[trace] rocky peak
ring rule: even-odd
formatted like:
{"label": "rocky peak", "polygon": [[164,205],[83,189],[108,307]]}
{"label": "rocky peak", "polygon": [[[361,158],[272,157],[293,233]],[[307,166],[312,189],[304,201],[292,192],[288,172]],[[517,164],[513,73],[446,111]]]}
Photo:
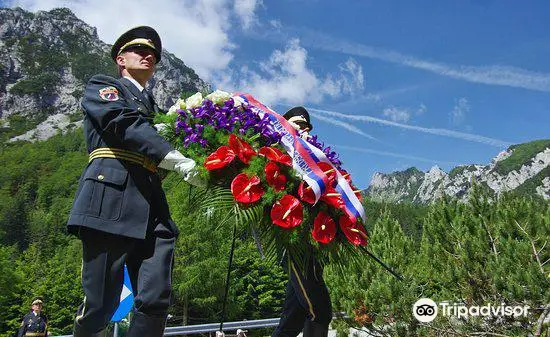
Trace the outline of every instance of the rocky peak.
{"label": "rocky peak", "polygon": [[[0,137],[4,142],[8,139],[17,140],[36,140],[45,139],[58,132],[76,126],[82,117],[78,107],[85,84],[93,74],[102,73],[118,77],[116,68],[109,54],[111,46],[99,40],[96,29],[79,19],[67,8],[60,8],[32,13],[19,8],[11,9],[3,7],[0,11]],[[205,91],[209,89],[209,85],[200,79],[195,72],[172,54],[163,49],[162,59],[153,78],[149,83],[156,100],[162,109],[167,109],[185,91]]]}
{"label": "rocky peak", "polygon": [[512,151],[501,151],[497,156],[493,158],[491,163],[494,165],[495,165],[499,162],[502,161],[507,158],[512,154]]}
{"label": "rocky peak", "polygon": [[487,191],[496,195],[510,191],[528,195],[537,195],[545,199],[550,200],[550,140],[540,140],[512,146],[505,151],[501,152],[486,165],[461,165],[451,170],[448,174],[435,166],[425,173],[413,168],[400,172],[394,172],[389,174],[379,173],[374,174],[366,194],[372,198],[399,202],[410,201],[417,203],[429,203],[440,198],[443,194],[458,198],[463,201],[467,199],[474,181]]}
{"label": "rocky peak", "polygon": [[412,201],[415,195],[410,192],[417,189],[424,179],[424,173],[414,167],[413,167],[401,172],[395,172],[390,174],[376,173],[374,174],[369,187],[367,190],[367,194],[376,199],[388,200],[397,202],[402,201]]}
{"label": "rocky peak", "polygon": [[444,178],[447,174],[443,171],[436,165],[437,166],[434,166],[426,173],[424,178],[434,182],[440,180]]}

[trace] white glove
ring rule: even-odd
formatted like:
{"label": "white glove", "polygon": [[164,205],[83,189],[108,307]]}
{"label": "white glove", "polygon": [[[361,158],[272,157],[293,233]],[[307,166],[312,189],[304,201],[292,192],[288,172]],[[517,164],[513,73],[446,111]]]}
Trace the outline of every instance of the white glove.
{"label": "white glove", "polygon": [[175,171],[182,176],[184,180],[193,185],[198,187],[202,187],[206,186],[206,182],[201,178],[197,169],[196,168],[196,164],[194,160],[186,157],[176,150],[173,150],[169,152],[159,164],[158,166],[165,169]]}
{"label": "white glove", "polygon": [[193,168],[189,169],[187,167],[184,163],[180,167],[180,164],[176,164],[175,171],[182,175],[184,180],[188,182],[188,183],[197,187],[206,187],[207,185],[206,181],[200,176],[199,172],[194,165]]}

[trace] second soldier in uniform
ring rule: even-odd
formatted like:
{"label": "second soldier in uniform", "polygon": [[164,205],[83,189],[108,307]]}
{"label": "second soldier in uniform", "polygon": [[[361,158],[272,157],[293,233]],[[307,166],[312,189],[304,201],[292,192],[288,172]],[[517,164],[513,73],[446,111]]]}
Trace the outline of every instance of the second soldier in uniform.
{"label": "second soldier in uniform", "polygon": [[[289,267],[290,273],[286,291],[286,296],[279,324],[273,333],[271,337],[295,337],[303,331],[303,337],[327,337],[329,325],[332,319],[332,311],[331,302],[328,290],[323,278],[323,267],[312,255],[305,264],[305,270],[300,270],[292,259],[289,259]],[[302,131],[302,137],[308,137],[308,133],[313,127],[311,123],[309,114],[305,108],[301,107],[293,107],[282,116],[297,130]]]}

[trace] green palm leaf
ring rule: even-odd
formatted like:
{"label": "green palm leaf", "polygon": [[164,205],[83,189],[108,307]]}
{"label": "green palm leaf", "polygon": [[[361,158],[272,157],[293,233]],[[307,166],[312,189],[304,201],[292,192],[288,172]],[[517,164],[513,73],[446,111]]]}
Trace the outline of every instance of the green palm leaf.
{"label": "green palm leaf", "polygon": [[[246,233],[255,240],[263,256],[268,259],[279,260],[283,258],[290,258],[299,269],[304,270],[309,262],[314,251],[310,247],[310,238],[311,224],[304,223],[300,226],[308,226],[308,230],[294,231],[281,228],[273,224],[270,218],[269,211],[260,204],[252,205],[243,205],[236,202],[229,188],[222,186],[211,186],[206,189],[194,189],[190,201],[191,208],[201,210],[198,212],[205,220],[204,224],[214,230],[236,223],[239,237]],[[317,249],[316,257],[324,263],[329,263],[333,266],[334,270],[343,274],[348,264],[360,265],[364,254],[356,247],[350,244],[336,242],[322,249]],[[345,237],[340,239],[346,241]]]}

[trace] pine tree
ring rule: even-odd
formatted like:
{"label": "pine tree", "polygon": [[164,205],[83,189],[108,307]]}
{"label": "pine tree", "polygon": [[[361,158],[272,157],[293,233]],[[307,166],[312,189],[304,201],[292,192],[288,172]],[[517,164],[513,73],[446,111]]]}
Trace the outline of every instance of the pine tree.
{"label": "pine tree", "polygon": [[376,223],[369,239],[368,249],[388,265],[399,272],[405,278],[402,282],[382,268],[370,257],[364,255],[359,264],[351,264],[343,280],[339,274],[327,267],[326,277],[335,311],[343,311],[354,314],[356,322],[373,332],[381,330],[392,336],[408,336],[415,327],[407,326],[402,322],[410,322],[412,304],[415,300],[413,278],[407,266],[411,263],[414,252],[413,240],[405,236],[398,222],[393,219],[390,211],[385,211]]}
{"label": "pine tree", "polygon": [[0,292],[0,336],[3,337],[12,336],[12,334],[19,325],[23,316],[21,315],[19,299],[21,292],[21,285],[23,277],[14,267],[17,255],[15,247],[8,247],[0,245],[0,289],[3,289]]}

